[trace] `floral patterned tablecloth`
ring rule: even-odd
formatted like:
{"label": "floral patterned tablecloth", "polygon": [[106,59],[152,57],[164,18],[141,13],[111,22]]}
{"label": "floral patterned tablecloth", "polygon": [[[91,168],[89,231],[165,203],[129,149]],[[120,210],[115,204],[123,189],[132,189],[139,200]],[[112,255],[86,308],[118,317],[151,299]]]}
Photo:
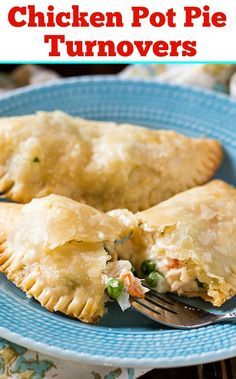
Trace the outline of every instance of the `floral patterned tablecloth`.
{"label": "floral patterned tablecloth", "polygon": [[[0,379],[40,379],[44,378],[49,379],[117,379],[134,379],[139,377],[148,370],[126,368],[120,368],[116,367],[112,368],[85,365],[57,359],[50,357],[31,351],[0,338]],[[138,64],[129,66],[119,75],[125,78],[135,77],[138,78],[151,78],[155,81],[167,82],[177,84],[197,86],[227,93],[232,97],[236,97],[236,65],[219,65],[203,64],[199,65],[195,64],[191,65],[160,65],[156,64],[148,65],[142,65]],[[54,80],[59,76],[52,71],[35,66],[19,66],[12,74],[0,74],[0,93],[8,91],[21,86]]]}

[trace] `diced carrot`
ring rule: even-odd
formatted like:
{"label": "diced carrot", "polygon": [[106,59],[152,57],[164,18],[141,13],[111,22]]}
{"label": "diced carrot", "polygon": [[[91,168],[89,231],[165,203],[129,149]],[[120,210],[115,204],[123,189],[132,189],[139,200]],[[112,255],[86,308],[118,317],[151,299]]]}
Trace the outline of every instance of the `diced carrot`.
{"label": "diced carrot", "polygon": [[180,261],[177,259],[171,259],[170,263],[165,267],[168,269],[178,268],[179,266]]}
{"label": "diced carrot", "polygon": [[124,273],[120,275],[120,279],[121,279],[124,286],[127,290],[130,295],[134,297],[140,298],[144,298],[144,293],[142,288],[138,281],[131,272],[124,272]]}

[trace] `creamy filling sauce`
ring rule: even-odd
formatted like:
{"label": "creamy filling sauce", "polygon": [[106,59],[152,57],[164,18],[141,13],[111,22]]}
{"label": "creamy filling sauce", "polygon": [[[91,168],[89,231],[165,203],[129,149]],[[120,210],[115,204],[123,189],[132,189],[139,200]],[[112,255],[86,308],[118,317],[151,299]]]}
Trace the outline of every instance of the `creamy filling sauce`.
{"label": "creamy filling sauce", "polygon": [[156,269],[163,277],[163,280],[159,280],[156,288],[158,292],[166,292],[168,291],[175,292],[180,295],[188,293],[206,292],[203,283],[199,280],[194,266],[191,262],[185,261],[181,261],[177,259],[172,259],[168,257],[160,257],[159,259],[155,259]]}
{"label": "creamy filling sauce", "polygon": [[[222,305],[222,299],[229,298],[228,294],[232,292],[231,286],[223,281],[222,279],[208,275],[197,267],[191,260],[183,261],[164,257],[155,260],[156,264],[156,269],[163,275],[165,282],[164,288],[168,291],[174,292],[180,295],[191,296],[200,296],[205,300],[209,300],[216,306]],[[160,289],[157,285],[157,289],[160,293],[163,288],[162,283]]]}

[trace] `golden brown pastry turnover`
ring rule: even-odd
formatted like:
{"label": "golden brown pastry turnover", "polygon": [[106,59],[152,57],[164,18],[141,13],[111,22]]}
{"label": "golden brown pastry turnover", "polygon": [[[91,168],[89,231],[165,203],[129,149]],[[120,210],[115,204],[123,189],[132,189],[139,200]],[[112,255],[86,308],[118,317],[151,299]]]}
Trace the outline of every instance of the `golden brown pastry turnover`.
{"label": "golden brown pastry turnover", "polygon": [[[236,294],[236,189],[218,179],[206,185],[194,188],[179,194],[145,211],[136,214],[136,225],[129,239],[120,248],[119,254],[124,259],[129,259],[137,268],[143,277],[146,273],[147,282],[150,275],[150,281],[159,292],[169,291],[189,297],[198,296],[210,302],[215,306],[219,306]],[[114,216],[121,219],[124,215],[122,210],[109,212]]]}
{"label": "golden brown pastry turnover", "polygon": [[47,196],[52,193],[59,194],[90,205],[98,209],[105,211],[117,208],[126,208],[134,212],[146,209],[168,198],[177,193],[206,182],[214,175],[222,160],[222,150],[219,143],[215,140],[203,138],[190,138],[172,131],[153,130],[133,125],[91,121],[68,115],[59,111],[49,113],[39,112],[33,115],[4,118],[0,118],[0,192],[8,198],[20,203],[26,203],[34,198]]}
{"label": "golden brown pastry turnover", "polygon": [[0,203],[0,271],[6,274],[7,278],[24,291],[29,297],[33,297],[50,311],[59,311],[88,323],[95,322],[101,318],[105,311],[105,302],[109,299],[106,292],[107,284],[112,279],[111,297],[118,298],[116,285],[120,285],[120,294],[126,295],[120,300],[123,305],[126,300],[123,310],[127,307],[128,295],[133,283],[139,291],[139,295],[143,296],[144,290],[139,279],[135,278],[131,272],[131,263],[122,261],[116,262],[116,254],[114,250],[114,242],[126,234],[126,227],[109,216],[86,205],[58,195],[49,195],[48,197],[36,199],[25,205]]}

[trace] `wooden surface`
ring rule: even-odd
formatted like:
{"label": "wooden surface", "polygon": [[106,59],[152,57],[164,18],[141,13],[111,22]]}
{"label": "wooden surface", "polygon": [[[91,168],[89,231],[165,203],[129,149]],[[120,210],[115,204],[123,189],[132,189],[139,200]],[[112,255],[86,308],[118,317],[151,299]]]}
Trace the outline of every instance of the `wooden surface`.
{"label": "wooden surface", "polygon": [[[85,75],[103,75],[116,74],[123,70],[127,65],[121,64],[48,64],[44,65],[40,65],[55,71],[60,75],[64,77],[76,76]],[[0,71],[5,72],[10,72],[19,65],[5,64],[0,64]]]}
{"label": "wooden surface", "polygon": [[157,369],[153,370],[146,374],[139,379],[236,379],[236,358],[232,359],[221,361],[207,364],[203,365],[194,366],[169,369]]}

